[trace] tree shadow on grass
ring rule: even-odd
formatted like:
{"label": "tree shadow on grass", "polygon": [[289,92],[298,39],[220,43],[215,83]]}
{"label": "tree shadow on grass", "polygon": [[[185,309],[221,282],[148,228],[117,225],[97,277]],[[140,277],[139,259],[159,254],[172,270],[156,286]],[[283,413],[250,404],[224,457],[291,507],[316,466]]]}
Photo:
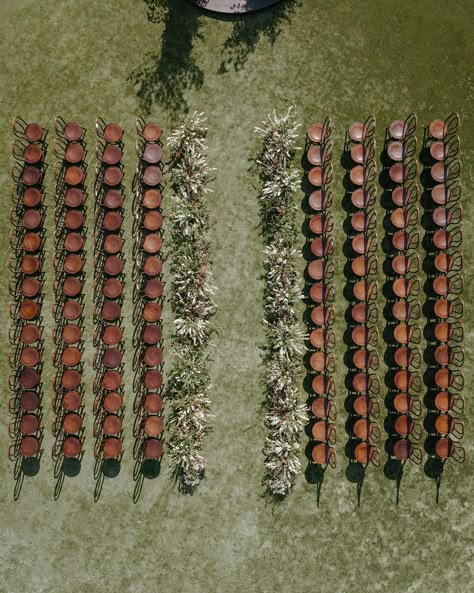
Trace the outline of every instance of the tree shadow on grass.
{"label": "tree shadow on grass", "polygon": [[235,21],[231,34],[224,44],[223,57],[218,70],[219,73],[225,73],[232,68],[236,71],[241,70],[245,65],[249,57],[256,49],[260,40],[265,37],[272,46],[285,26],[289,24],[294,13],[302,4],[302,0],[285,0],[279,4],[256,13],[252,13],[244,15],[226,16],[219,15],[221,19]]}
{"label": "tree shadow on grass", "polygon": [[193,45],[196,39],[203,39],[200,29],[200,18],[203,13],[199,8],[180,0],[170,0],[166,2],[162,0],[144,0],[147,7],[147,16],[149,21],[153,23],[164,22],[164,29],[161,38],[161,45],[156,52],[151,52],[144,58],[144,62],[132,71],[128,78],[135,86],[141,111],[146,115],[150,114],[153,105],[158,103],[173,112],[188,112],[188,107],[185,98],[185,92],[189,89],[194,88],[199,89],[204,83],[204,73],[194,60],[192,54]]}

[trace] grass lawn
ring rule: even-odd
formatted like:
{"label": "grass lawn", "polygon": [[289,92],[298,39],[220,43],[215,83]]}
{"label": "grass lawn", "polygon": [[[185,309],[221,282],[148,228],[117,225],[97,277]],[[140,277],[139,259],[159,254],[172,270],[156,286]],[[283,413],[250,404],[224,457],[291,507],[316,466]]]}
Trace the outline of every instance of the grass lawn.
{"label": "grass lawn", "polygon": [[[3,324],[0,365],[0,468],[0,593],[137,593],[157,591],[165,593],[442,593],[471,593],[473,578],[473,490],[471,377],[473,276],[470,259],[474,252],[473,162],[474,152],[474,2],[408,1],[303,0],[287,13],[278,8],[237,20],[212,18],[182,0],[173,0],[163,22],[153,0],[69,1],[4,0],[0,4],[1,37],[0,198],[5,222],[0,244],[3,271],[0,295]],[[86,452],[79,477],[67,479],[56,501],[51,457],[51,323],[52,269],[46,269],[45,327],[45,449],[39,475],[25,480],[19,500],[13,501],[12,464],[6,459],[8,410],[8,252],[11,119],[17,114],[50,128],[49,161],[52,165],[53,118],[57,113],[88,127],[89,185],[92,191],[95,115],[119,122],[125,129],[126,183],[130,190],[134,166],[134,118],[137,113],[148,114],[169,132],[184,110],[206,111],[209,124],[209,162],[216,169],[210,199],[213,222],[211,231],[214,283],[218,286],[215,347],[212,353],[212,430],[206,439],[207,478],[193,496],[183,496],[170,480],[166,457],[158,480],[145,480],[138,502],[133,503],[131,314],[126,318],[126,450],[119,477],[105,482],[99,502],[93,502],[92,363],[85,364],[87,388]],[[462,180],[463,185],[466,327],[466,464],[447,463],[441,485],[439,505],[435,503],[435,484],[423,473],[423,467],[408,466],[402,481],[399,506],[395,506],[395,484],[384,477],[382,469],[369,468],[358,508],[356,486],[346,480],[343,342],[345,301],[343,295],[342,168],[338,165],[346,126],[372,112],[377,115],[379,148],[389,121],[412,112],[419,114],[418,138],[430,120],[456,110],[461,114]],[[291,495],[281,505],[271,505],[263,498],[263,390],[261,380],[263,242],[258,230],[257,178],[250,168],[256,145],[253,129],[272,108],[284,109],[293,102],[303,125],[299,146],[303,146],[306,126],[330,113],[334,123],[335,205],[337,253],[338,417],[337,469],[327,471],[318,508],[315,488],[301,475]],[[92,359],[92,276],[89,272],[86,289],[86,361]],[[52,167],[48,169],[47,257],[52,258]],[[126,238],[128,254],[126,307],[132,303],[130,194]],[[90,195],[88,257],[92,266],[92,199]],[[163,319],[169,335],[169,310]]]}

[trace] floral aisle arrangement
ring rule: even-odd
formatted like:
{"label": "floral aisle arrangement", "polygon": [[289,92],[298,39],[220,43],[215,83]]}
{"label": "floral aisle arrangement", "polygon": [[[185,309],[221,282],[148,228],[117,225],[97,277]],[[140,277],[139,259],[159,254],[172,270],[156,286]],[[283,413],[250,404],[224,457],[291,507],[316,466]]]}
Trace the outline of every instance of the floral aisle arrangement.
{"label": "floral aisle arrangement", "polygon": [[174,314],[173,361],[168,376],[167,394],[170,407],[168,421],[170,458],[173,473],[184,489],[194,489],[205,475],[206,462],[202,455],[203,440],[208,429],[210,377],[207,368],[208,348],[211,331],[210,318],[216,310],[213,295],[215,290],[211,283],[211,274],[209,262],[209,242],[208,238],[209,216],[206,195],[211,191],[207,186],[210,170],[208,166],[206,138],[207,133],[206,120],[201,113],[196,112],[185,118],[168,139],[172,211],[170,217],[171,237],[169,244],[171,259],[171,306]]}
{"label": "floral aisle arrangement", "polygon": [[291,164],[295,152],[299,126],[295,121],[295,107],[290,107],[286,113],[280,115],[274,112],[268,115],[262,126],[254,129],[260,140],[259,154],[256,161],[261,183],[259,195],[261,224],[265,242],[264,257],[265,280],[264,303],[267,343],[265,361],[266,411],[266,425],[268,429],[264,450],[265,462],[264,483],[269,493],[278,496],[287,496],[301,468],[299,457],[301,431],[306,422],[306,408],[298,403],[297,374],[298,362],[304,351],[304,333],[298,322],[297,303],[302,297],[298,279],[296,241],[297,234],[295,221],[296,209],[293,199],[299,177],[298,171]]}

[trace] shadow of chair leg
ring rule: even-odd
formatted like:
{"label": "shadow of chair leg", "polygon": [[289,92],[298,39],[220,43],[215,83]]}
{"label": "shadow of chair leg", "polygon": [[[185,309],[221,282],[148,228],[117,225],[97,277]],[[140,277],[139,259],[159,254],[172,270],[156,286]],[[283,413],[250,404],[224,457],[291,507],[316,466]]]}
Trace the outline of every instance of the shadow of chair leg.
{"label": "shadow of chair leg", "polygon": [[62,490],[65,478],[65,474],[61,470],[57,479],[54,491],[54,500],[58,500]]}
{"label": "shadow of chair leg", "polygon": [[14,492],[14,501],[18,500],[21,493],[22,488],[24,480],[24,473],[20,471],[19,475],[18,476],[15,481]]}
{"label": "shadow of chair leg", "polygon": [[[100,471],[97,479],[94,491],[94,502],[98,502],[102,491],[103,485],[105,478],[104,474]],[[99,464],[100,468],[101,464]]]}

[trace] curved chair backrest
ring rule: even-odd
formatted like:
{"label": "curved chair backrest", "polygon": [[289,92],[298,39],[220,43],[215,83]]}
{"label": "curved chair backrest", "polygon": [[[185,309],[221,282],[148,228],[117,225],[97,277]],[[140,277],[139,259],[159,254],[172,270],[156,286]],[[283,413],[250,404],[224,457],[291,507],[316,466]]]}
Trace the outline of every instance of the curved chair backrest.
{"label": "curved chair backrest", "polygon": [[367,118],[364,123],[365,137],[366,140],[368,140],[374,136],[376,127],[376,120],[375,115],[371,114]]}
{"label": "curved chair backrest", "polygon": [[454,112],[447,117],[445,121],[447,129],[447,135],[451,135],[456,133],[459,127],[460,123],[460,117],[458,113]]}
{"label": "curved chair backrest", "polygon": [[412,111],[407,117],[404,122],[404,134],[405,138],[407,138],[414,135],[416,131],[417,122],[417,118],[416,114]]}

